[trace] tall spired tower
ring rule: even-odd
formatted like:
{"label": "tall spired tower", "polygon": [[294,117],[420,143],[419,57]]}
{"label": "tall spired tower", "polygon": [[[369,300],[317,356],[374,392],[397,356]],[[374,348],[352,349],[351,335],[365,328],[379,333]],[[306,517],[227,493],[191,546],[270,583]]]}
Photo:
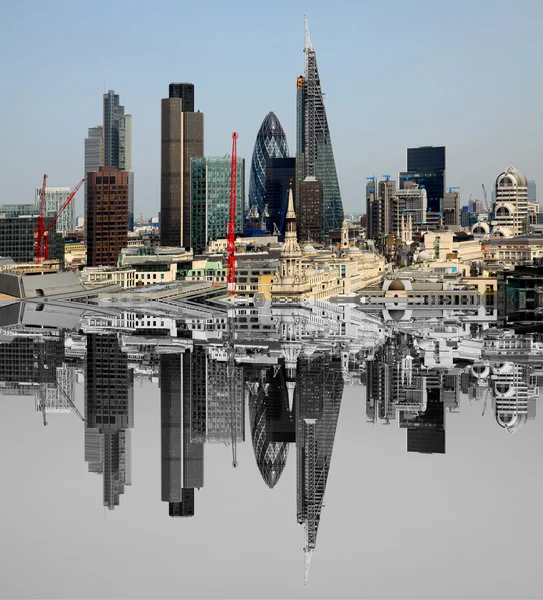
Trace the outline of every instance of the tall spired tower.
{"label": "tall spired tower", "polygon": [[[307,22],[305,18],[305,75],[297,78],[296,166],[296,176],[298,184],[304,181],[320,181],[322,185],[322,232],[325,237],[332,228],[341,228],[344,215],[332,145],[317,65],[315,50],[312,45]],[[297,209],[300,210],[300,202],[303,202],[303,186],[297,185]]]}

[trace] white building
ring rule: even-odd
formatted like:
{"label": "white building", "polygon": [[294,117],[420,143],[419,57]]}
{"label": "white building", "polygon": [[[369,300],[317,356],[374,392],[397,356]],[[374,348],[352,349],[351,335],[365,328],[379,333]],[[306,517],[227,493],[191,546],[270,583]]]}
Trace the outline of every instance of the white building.
{"label": "white building", "polygon": [[526,232],[528,223],[528,184],[526,176],[510,165],[505,171],[498,176],[495,186],[495,194],[494,217],[495,226],[510,234],[504,237],[511,237]]}
{"label": "white building", "polygon": [[[71,188],[67,187],[47,187],[46,191],[44,213],[46,217],[54,217],[62,207],[64,203],[70,195]],[[56,223],[56,231],[63,233],[70,232],[75,230],[75,205],[73,199],[59,217]],[[41,201],[41,195],[42,191],[41,187],[35,187],[35,201],[38,214]]]}

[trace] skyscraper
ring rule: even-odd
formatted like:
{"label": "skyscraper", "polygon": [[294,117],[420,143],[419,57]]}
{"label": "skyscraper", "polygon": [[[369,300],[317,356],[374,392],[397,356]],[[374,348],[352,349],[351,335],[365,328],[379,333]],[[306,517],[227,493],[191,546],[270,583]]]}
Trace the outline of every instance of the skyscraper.
{"label": "skyscraper", "polygon": [[89,173],[87,181],[88,186],[87,207],[85,218],[85,223],[87,239],[87,266],[115,266],[122,248],[127,246],[128,215],[129,173],[114,167],[101,167],[98,172]]}
{"label": "skyscraper", "polygon": [[256,207],[262,216],[266,202],[266,174],[267,160],[271,158],[285,158],[289,155],[286,136],[276,114],[270,111],[264,119],[257,134],[252,157],[249,184],[249,209]]}
{"label": "skyscraper", "polygon": [[325,237],[331,229],[341,227],[344,215],[331,140],[317,66],[316,55],[311,43],[307,21],[305,21],[305,53],[306,57],[305,76],[299,76],[297,80],[296,133],[296,153],[297,202],[299,201],[300,189],[299,184],[305,179],[312,180],[316,179],[322,182],[322,232]]}
{"label": "skyscraper", "polygon": [[403,189],[405,182],[410,180],[420,185],[424,185],[427,193],[428,211],[434,213],[438,213],[442,212],[442,204],[445,192],[446,176],[446,151],[445,147],[424,146],[416,148],[407,148],[407,171],[400,173],[400,187]]}
{"label": "skyscraper", "polygon": [[[191,243],[186,247],[192,247],[195,253],[202,253],[209,241],[226,238],[229,215],[229,204],[231,169],[231,157],[203,157],[192,159],[192,173],[191,177],[192,189],[191,197],[192,217],[192,236]],[[236,232],[241,232],[243,228],[243,222],[245,187],[245,159],[238,157],[237,162],[236,193]]]}
{"label": "skyscraper", "polygon": [[291,186],[296,197],[295,186],[296,182],[295,178],[296,158],[286,157],[284,158],[269,158],[266,162],[266,188],[265,203],[267,206],[268,216],[266,222],[266,227],[269,232],[277,234],[284,235],[284,224],[288,200],[288,192]]}
{"label": "skyscraper", "polygon": [[85,459],[89,464],[89,472],[103,474],[103,503],[112,511],[119,503],[120,495],[124,493],[125,485],[131,485],[131,430],[134,425],[133,386],[133,374],[129,371],[127,355],[121,351],[117,334],[92,334],[88,333],[86,339],[85,410],[86,414],[85,443]]}
{"label": "skyscraper", "polygon": [[[84,176],[86,180],[88,173],[98,171],[101,166],[104,166],[104,145],[103,126],[96,126],[88,129],[88,136],[85,140],[84,147]],[[87,215],[87,196],[88,182],[86,181],[84,185],[84,215]],[[86,238],[86,229],[85,231],[85,240]]]}
{"label": "skyscraper", "polygon": [[161,178],[160,233],[161,245],[191,248],[191,158],[204,156],[204,114],[199,112],[194,112],[194,85],[185,83],[181,84],[172,83],[169,89],[169,98],[161,100]]}

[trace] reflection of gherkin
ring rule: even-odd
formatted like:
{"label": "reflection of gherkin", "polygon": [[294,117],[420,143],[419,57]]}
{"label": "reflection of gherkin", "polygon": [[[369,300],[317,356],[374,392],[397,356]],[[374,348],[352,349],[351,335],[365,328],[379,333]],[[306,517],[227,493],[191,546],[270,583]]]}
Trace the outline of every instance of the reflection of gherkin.
{"label": "reflection of gherkin", "polygon": [[249,402],[249,409],[252,441],[257,465],[262,476],[268,487],[273,488],[276,484],[280,477],[286,464],[288,452],[288,443],[270,440],[268,435],[267,426],[267,416],[270,400],[264,392],[264,388],[261,387],[256,395],[252,395]]}
{"label": "reflection of gherkin", "polygon": [[281,158],[288,157],[288,149],[286,136],[280,123],[277,117],[273,112],[269,112],[264,119],[258,132],[256,139],[252,157],[249,187],[249,208],[256,206],[261,215],[263,213],[265,205],[266,181],[266,162],[268,158]]}

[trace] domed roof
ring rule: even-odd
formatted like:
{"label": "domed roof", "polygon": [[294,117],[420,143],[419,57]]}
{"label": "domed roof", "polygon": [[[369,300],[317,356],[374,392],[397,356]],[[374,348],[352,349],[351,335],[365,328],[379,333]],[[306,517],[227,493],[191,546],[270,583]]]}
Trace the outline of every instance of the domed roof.
{"label": "domed roof", "polygon": [[514,167],[510,165],[508,168],[497,177],[496,184],[499,187],[506,187],[510,185],[514,185],[522,187],[527,187],[527,179],[525,175],[519,171]]}
{"label": "domed roof", "polygon": [[257,396],[253,396],[249,402],[249,409],[251,433],[256,462],[259,470],[264,481],[270,489],[276,485],[285,467],[288,454],[288,443],[284,442],[277,442],[268,440],[266,426],[267,399],[262,390]]}
{"label": "domed roof", "polygon": [[424,251],[423,251],[418,254],[418,260],[431,260],[432,258],[432,257],[428,252]]}
{"label": "domed roof", "polygon": [[316,252],[316,250],[311,244],[307,244],[307,245],[303,247],[302,251],[305,253],[312,253]]}
{"label": "domed roof", "polygon": [[401,291],[405,290],[405,286],[401,279],[395,279],[390,285],[387,290],[394,291]]}

